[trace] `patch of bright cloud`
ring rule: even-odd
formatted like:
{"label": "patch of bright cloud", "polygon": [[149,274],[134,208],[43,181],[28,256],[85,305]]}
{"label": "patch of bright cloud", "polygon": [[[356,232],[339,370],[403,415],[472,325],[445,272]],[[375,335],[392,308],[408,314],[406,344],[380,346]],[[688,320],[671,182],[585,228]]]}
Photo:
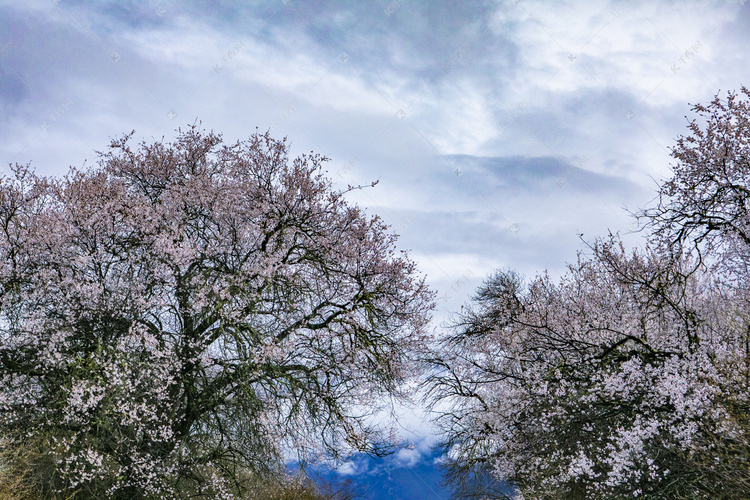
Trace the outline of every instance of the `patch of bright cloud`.
{"label": "patch of bright cloud", "polygon": [[422,459],[422,455],[420,451],[415,447],[408,447],[400,450],[396,453],[393,462],[393,467],[413,467]]}
{"label": "patch of bright cloud", "polygon": [[336,468],[336,472],[341,475],[346,476],[357,476],[366,473],[367,468],[367,464],[363,461],[356,461],[351,460],[343,463]]}

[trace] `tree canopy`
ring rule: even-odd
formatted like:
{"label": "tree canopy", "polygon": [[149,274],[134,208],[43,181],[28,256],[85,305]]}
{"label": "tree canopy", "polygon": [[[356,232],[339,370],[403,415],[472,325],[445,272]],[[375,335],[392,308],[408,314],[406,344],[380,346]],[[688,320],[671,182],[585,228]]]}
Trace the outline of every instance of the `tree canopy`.
{"label": "tree canopy", "polygon": [[355,450],[378,453],[387,445],[386,436],[370,417],[387,395],[400,396],[402,384],[417,373],[412,359],[425,343],[433,298],[408,256],[396,252],[395,237],[378,217],[370,217],[345,199],[346,191],[335,191],[322,169],[327,158],[311,153],[289,160],[289,144],[261,133],[227,146],[218,134],[204,132],[195,125],[179,133],[174,142],[154,141],[131,146],[132,133],[113,141],[93,169],[70,171],[64,178],[44,178],[17,164],[0,187],[0,432],[19,443],[42,439],[54,460],[53,487],[75,495],[120,498],[177,497],[182,494],[231,497],[241,487],[239,470],[266,471],[294,449],[301,458]]}
{"label": "tree canopy", "polygon": [[478,470],[492,470],[496,477],[513,482],[525,498],[750,498],[750,440],[750,306],[747,298],[750,208],[750,91],[743,88],[741,97],[734,93],[693,108],[701,120],[691,121],[688,135],[679,138],[672,154],[676,161],[673,177],[661,185],[658,206],[638,213],[648,231],[648,242],[642,250],[627,252],[617,236],[596,239],[557,283],[544,274],[528,281],[509,269],[488,277],[465,312],[456,318],[449,335],[433,350],[433,373],[426,385],[452,461],[452,474],[458,481]]}

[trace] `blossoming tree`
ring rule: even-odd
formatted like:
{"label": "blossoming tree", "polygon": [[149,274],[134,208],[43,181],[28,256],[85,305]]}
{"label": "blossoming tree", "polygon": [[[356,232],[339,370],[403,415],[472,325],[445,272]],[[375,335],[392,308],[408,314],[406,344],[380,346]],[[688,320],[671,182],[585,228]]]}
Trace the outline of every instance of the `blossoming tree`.
{"label": "blossoming tree", "polygon": [[192,127],[171,143],[153,142],[130,147],[131,134],[112,142],[95,169],[73,170],[62,179],[41,178],[20,165],[0,185],[0,432],[18,443],[42,438],[54,463],[53,487],[70,495],[116,498],[177,497],[182,494],[231,497],[240,487],[241,469],[264,473],[292,449],[304,457],[353,449],[377,453],[388,441],[370,416],[387,395],[401,395],[402,384],[415,374],[411,358],[425,342],[433,295],[417,275],[414,263],[394,250],[395,239],[379,219],[346,202],[345,192],[335,191],[321,169],[326,158],[311,153],[289,160],[287,143],[257,133],[248,140],[225,146],[220,136]]}
{"label": "blossoming tree", "polygon": [[556,284],[544,274],[527,283],[513,271],[501,271],[488,278],[434,354],[434,372],[427,385],[453,461],[453,474],[459,479],[478,469],[492,469],[497,477],[514,482],[525,498],[744,498],[750,496],[750,341],[750,308],[747,298],[750,213],[750,105],[731,92],[726,100],[716,99],[708,106],[695,106],[704,123],[692,122],[689,136],[680,138],[672,153],[678,162],[673,177],[662,186],[659,207],[639,213],[652,230],[646,250],[627,253],[615,236],[596,241]]}

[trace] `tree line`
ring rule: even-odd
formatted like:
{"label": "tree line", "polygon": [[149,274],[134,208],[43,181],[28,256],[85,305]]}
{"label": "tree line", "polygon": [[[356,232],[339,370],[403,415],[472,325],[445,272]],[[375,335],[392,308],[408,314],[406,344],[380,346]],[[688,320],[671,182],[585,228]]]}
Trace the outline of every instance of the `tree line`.
{"label": "tree line", "polygon": [[[696,117],[672,149],[674,175],[660,186],[658,203],[635,214],[645,235],[643,249],[628,250],[614,234],[591,241],[558,282],[543,273],[528,281],[510,268],[493,272],[443,333],[430,330],[435,296],[382,220],[345,200],[350,188],[336,191],[323,169],[327,158],[311,153],[290,160],[288,142],[257,133],[232,145],[193,124],[169,144],[162,140],[131,145],[132,133],[113,140],[94,167],[58,178],[40,177],[21,164],[0,181],[0,435],[7,468],[40,498],[250,498],[260,481],[283,476],[283,463],[293,455],[303,462],[353,453],[388,454],[396,443],[374,416],[389,400],[410,397],[416,387],[432,409],[448,456],[448,478],[461,487],[486,473],[513,484],[522,498],[750,498],[749,442],[750,354],[750,90],[692,107]],[[459,488],[463,497],[494,495],[480,488]],[[27,461],[13,450],[37,450]]]}

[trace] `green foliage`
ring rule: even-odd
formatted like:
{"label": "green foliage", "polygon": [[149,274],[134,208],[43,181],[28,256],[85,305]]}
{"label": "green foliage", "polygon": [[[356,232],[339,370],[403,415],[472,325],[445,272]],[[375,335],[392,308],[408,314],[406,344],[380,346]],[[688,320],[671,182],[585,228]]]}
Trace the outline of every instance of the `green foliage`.
{"label": "green foliage", "polygon": [[[93,500],[101,497],[84,489],[56,492],[59,487],[55,472],[56,466],[50,449],[45,449],[41,438],[30,441],[23,446],[11,445],[9,440],[0,438],[0,500]],[[263,475],[243,470],[236,474],[237,483],[236,494],[241,490],[240,500],[352,500],[360,498],[353,484],[348,481],[334,482],[314,481],[303,472],[293,475],[280,471]],[[196,486],[202,483],[210,483],[211,470],[205,470],[203,475],[196,475],[192,481],[183,481],[180,485],[180,498],[193,498],[197,495],[212,494]]]}

